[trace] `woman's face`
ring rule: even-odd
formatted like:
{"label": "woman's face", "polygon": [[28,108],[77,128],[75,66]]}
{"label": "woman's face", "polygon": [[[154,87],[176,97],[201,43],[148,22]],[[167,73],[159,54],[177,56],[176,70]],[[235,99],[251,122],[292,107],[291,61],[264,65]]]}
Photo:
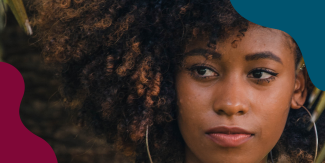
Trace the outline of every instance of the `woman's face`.
{"label": "woman's face", "polygon": [[253,163],[266,162],[267,156],[279,139],[283,131],[297,83],[295,78],[294,45],[283,32],[250,24],[248,29],[243,36],[236,32],[231,36],[217,43],[215,48],[207,47],[209,36],[195,39],[186,47],[184,65],[177,71],[176,83],[178,110],[178,122],[181,133],[186,145],[186,163],[235,163],[242,162]]}

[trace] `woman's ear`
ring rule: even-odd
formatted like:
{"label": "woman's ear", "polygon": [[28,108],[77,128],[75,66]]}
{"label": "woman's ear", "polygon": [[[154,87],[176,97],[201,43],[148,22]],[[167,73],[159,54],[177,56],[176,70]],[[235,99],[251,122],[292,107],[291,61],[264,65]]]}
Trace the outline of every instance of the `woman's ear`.
{"label": "woman's ear", "polygon": [[300,71],[299,72],[296,76],[295,83],[295,87],[294,92],[292,97],[291,106],[292,109],[297,109],[301,108],[301,107],[305,102],[307,95],[306,82],[305,75],[307,75],[307,72],[305,68],[304,70]]}

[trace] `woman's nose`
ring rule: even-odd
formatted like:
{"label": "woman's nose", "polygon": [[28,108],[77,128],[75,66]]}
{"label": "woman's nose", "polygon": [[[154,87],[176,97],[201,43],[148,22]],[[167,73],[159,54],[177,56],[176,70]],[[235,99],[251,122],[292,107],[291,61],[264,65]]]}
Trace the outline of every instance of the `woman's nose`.
{"label": "woman's nose", "polygon": [[250,109],[250,105],[249,94],[246,88],[245,83],[244,81],[237,80],[233,80],[228,82],[224,80],[224,83],[219,83],[221,84],[216,91],[217,92],[214,101],[213,110],[219,115],[233,116],[236,115],[242,115],[246,114],[249,110]]}

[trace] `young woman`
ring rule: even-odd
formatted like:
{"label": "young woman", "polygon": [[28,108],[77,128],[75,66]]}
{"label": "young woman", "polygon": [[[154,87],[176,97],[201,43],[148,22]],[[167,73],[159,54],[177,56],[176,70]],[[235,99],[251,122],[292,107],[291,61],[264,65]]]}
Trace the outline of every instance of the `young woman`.
{"label": "young woman", "polygon": [[[310,86],[306,69],[296,73],[297,65],[301,57],[299,48],[293,39],[284,32],[260,26],[247,21],[235,11],[228,0],[216,0],[212,1],[198,0],[156,1],[144,0],[130,1],[97,0],[89,1],[76,0],[54,1],[36,0],[34,6],[37,10],[37,16],[34,21],[43,45],[46,60],[58,66],[63,84],[61,93],[69,106],[77,108],[80,122],[93,126],[96,132],[106,135],[108,141],[114,144],[116,148],[137,162],[155,162],[206,163],[236,162],[263,163],[273,159],[275,163],[281,155],[287,156],[288,162],[312,162],[315,154],[315,136],[313,131],[308,132],[306,128],[309,124],[309,114],[300,107],[305,103]],[[317,123],[320,144],[324,143],[325,125],[323,115]]]}

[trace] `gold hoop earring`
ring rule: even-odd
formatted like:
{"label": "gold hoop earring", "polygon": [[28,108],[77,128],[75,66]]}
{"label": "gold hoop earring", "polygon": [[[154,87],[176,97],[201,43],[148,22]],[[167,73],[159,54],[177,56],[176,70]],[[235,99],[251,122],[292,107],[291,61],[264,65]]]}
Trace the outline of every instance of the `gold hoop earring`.
{"label": "gold hoop earring", "polygon": [[[314,127],[316,142],[315,141],[316,146],[314,160],[313,162],[315,163],[316,161],[318,149],[318,137],[317,128],[315,122],[314,123],[311,119],[311,121]],[[300,105],[297,103],[297,105],[298,105],[306,110],[311,118],[312,118],[312,116],[308,109],[304,106]]]}
{"label": "gold hoop earring", "polygon": [[[314,160],[313,162],[315,163],[316,161],[318,149],[318,137],[317,128],[315,122],[312,122],[314,127],[316,141],[315,145],[316,143],[316,146]],[[312,116],[308,109],[304,106],[300,105],[296,102],[297,104],[298,105],[306,110],[311,118],[312,118]],[[274,163],[272,153],[272,149],[270,152],[270,155],[272,163]]]}
{"label": "gold hoop earring", "polygon": [[[310,127],[307,128],[308,132],[310,130],[313,125],[314,128],[316,141],[315,145],[316,143],[315,155],[314,160],[313,162],[315,163],[316,161],[318,149],[318,137],[317,128],[315,122],[316,120],[316,118],[315,118],[314,117],[305,106],[300,105],[296,102],[297,105],[303,108],[307,111],[310,116],[310,119],[311,123]],[[298,69],[296,69],[296,73],[297,75],[299,71],[303,70],[306,66],[303,58],[301,58],[299,63],[298,64]],[[315,120],[313,120],[314,118],[315,119]]]}
{"label": "gold hoop earring", "polygon": [[146,133],[146,144],[147,152],[150,162],[151,163],[153,163],[149,149],[148,136],[148,126],[147,124]]}

